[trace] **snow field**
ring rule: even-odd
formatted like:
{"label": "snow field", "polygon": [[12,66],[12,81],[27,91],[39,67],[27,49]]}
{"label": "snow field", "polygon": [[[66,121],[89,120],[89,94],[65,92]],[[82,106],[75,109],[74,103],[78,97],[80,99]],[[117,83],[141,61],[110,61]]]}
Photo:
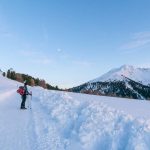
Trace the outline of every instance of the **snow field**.
{"label": "snow field", "polygon": [[[19,109],[21,101],[20,100],[20,96],[16,93],[17,87],[21,84],[7,79],[0,76],[0,145],[0,149],[5,150],[149,150],[150,148],[150,105],[150,101],[141,101],[100,96],[94,96],[83,94],[78,94],[65,92],[51,91],[45,90],[38,87],[30,88],[28,89],[33,91],[32,105],[32,109],[24,110]],[[31,99],[28,97],[26,104],[26,107]]]}

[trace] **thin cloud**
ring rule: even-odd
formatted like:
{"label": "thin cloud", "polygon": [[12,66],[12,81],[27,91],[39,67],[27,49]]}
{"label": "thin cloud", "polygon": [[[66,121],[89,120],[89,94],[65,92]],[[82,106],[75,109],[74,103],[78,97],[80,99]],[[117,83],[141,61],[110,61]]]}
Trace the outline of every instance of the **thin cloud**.
{"label": "thin cloud", "polygon": [[32,60],[31,62],[36,64],[47,65],[51,64],[52,62],[53,61],[48,58],[43,58],[45,59],[38,58],[40,59]]}
{"label": "thin cloud", "polygon": [[121,45],[121,49],[125,49],[128,50],[137,48],[141,48],[141,47],[150,45],[150,32],[138,32],[140,33],[136,33],[132,34],[131,39],[131,41],[127,43],[122,46]]}
{"label": "thin cloud", "polygon": [[42,53],[38,51],[28,50],[23,50],[19,51],[20,54],[24,56],[31,56],[29,57],[33,56],[36,56],[41,54]]}
{"label": "thin cloud", "polygon": [[73,61],[74,64],[85,67],[90,67],[94,64],[92,62],[84,61]]}
{"label": "thin cloud", "polygon": [[52,60],[45,55],[45,54],[40,51],[30,50],[31,51],[27,50],[21,50],[20,53],[22,56],[27,57],[32,61],[29,62],[36,64],[47,65],[52,63]]}
{"label": "thin cloud", "polygon": [[133,34],[133,39],[139,39],[140,37],[140,39],[144,38],[142,39],[146,38],[150,38],[150,32],[141,32]]}

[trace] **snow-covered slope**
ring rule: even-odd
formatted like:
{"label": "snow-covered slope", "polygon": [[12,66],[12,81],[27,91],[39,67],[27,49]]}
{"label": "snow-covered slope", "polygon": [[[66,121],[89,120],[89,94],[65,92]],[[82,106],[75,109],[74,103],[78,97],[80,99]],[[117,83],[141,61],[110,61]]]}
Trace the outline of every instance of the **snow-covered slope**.
{"label": "snow-covered slope", "polygon": [[[0,144],[0,149],[5,150],[78,150],[146,150],[150,150],[150,112],[149,114],[150,106],[149,101],[137,101],[126,99],[105,97],[103,96],[92,96],[84,94],[78,94],[65,92],[51,91],[45,90],[39,87],[33,88],[29,87],[29,90],[33,90],[32,106],[32,110],[19,110],[20,102],[20,96],[15,92],[19,83],[14,81],[9,80],[0,76]],[[25,106],[27,106],[30,99],[29,96]]]}
{"label": "snow-covered slope", "polygon": [[120,81],[124,80],[124,77],[127,77],[137,82],[141,82],[141,83],[146,85],[150,84],[150,68],[137,68],[133,66],[128,65],[124,65],[119,68],[113,69],[100,77],[90,81],[91,83],[93,82],[97,82],[102,81],[100,82],[109,81],[120,80]]}

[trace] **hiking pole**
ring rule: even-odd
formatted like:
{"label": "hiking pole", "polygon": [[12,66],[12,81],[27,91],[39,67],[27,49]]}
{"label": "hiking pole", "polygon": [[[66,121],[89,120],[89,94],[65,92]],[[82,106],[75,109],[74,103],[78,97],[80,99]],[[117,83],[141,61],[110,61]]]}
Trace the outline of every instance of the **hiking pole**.
{"label": "hiking pole", "polygon": [[32,98],[32,90],[30,93],[31,98],[30,96],[30,109],[32,109],[32,104],[31,106]]}
{"label": "hiking pole", "polygon": [[29,110],[30,106],[30,99],[28,95],[27,97],[28,107],[27,107]]}
{"label": "hiking pole", "polygon": [[[32,96],[32,92],[30,92],[27,97],[28,102],[27,100],[28,104],[28,109],[31,109],[31,104]],[[30,98],[28,97],[31,96]]]}

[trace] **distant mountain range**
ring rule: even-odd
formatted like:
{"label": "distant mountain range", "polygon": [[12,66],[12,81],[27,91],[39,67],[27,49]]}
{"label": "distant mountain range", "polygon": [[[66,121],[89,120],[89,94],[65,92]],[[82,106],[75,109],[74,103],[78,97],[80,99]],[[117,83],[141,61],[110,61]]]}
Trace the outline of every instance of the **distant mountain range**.
{"label": "distant mountain range", "polygon": [[69,89],[69,91],[74,92],[85,93],[89,94],[102,95],[111,96],[122,97],[138,99],[150,99],[150,68],[138,68],[128,65],[124,65],[120,67],[119,68],[113,69],[108,72],[100,77],[85,83],[79,86]]}

